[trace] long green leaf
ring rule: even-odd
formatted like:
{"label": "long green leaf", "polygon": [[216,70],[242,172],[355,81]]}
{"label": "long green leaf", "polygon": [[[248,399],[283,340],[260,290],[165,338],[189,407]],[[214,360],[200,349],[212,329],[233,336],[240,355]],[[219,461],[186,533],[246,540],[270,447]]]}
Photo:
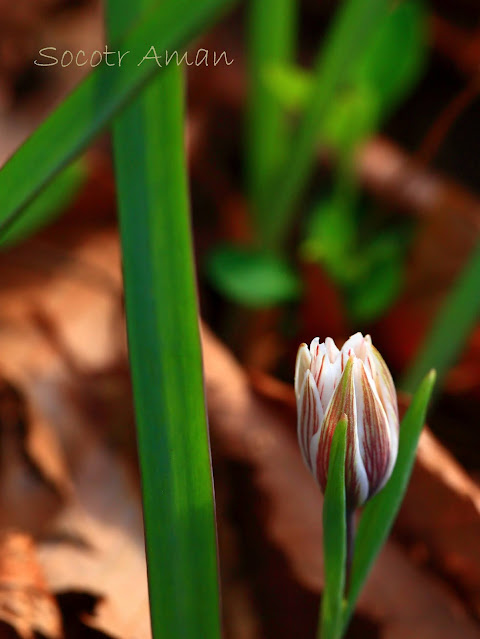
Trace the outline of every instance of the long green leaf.
{"label": "long green leaf", "polygon": [[[215,526],[211,470],[206,418],[189,218],[188,192],[184,152],[184,115],[183,74],[178,66],[169,66],[114,122],[114,146],[125,286],[129,351],[135,402],[139,452],[142,482],[152,630],[155,638],[170,637],[219,639],[220,633]],[[122,0],[109,0],[109,30],[113,38],[135,14],[153,3],[148,0],[136,4]]]}
{"label": "long green leaf", "polygon": [[[181,85],[181,70],[171,66],[158,83],[151,87],[138,106],[138,119],[130,112],[116,125],[115,142],[130,358],[133,379],[142,480],[153,637],[220,638],[214,514],[209,452],[203,391],[202,367],[189,228],[183,153]],[[132,151],[135,155],[135,169],[131,165]]]}
{"label": "long green leaf", "polygon": [[401,388],[411,392],[416,386],[426,371],[433,367],[437,370],[440,387],[449,369],[459,356],[480,315],[480,243],[474,251],[463,271],[453,286],[437,316],[422,346],[411,367],[400,384]]}
{"label": "long green leaf", "polygon": [[246,160],[250,197],[250,203],[258,234],[261,241],[270,234],[270,226],[277,223],[272,217],[268,200],[273,178],[285,161],[288,143],[288,125],[286,111],[272,93],[266,81],[268,70],[277,65],[291,64],[293,55],[296,30],[296,17],[297,5],[296,0],[249,0],[248,78],[249,82],[249,95],[247,115],[247,156]]}
{"label": "long green leaf", "polygon": [[299,196],[309,177],[313,166],[319,135],[323,127],[325,117],[330,113],[332,101],[337,91],[348,78],[348,71],[351,64],[392,7],[392,0],[347,0],[341,10],[332,29],[315,69],[315,82],[299,127],[289,151],[288,158],[272,188],[270,200],[271,218],[276,222],[271,225],[271,234],[267,241],[272,249],[279,250],[286,238],[290,220]]}
{"label": "long green leaf", "polygon": [[345,484],[345,469],[347,418],[341,420],[335,428],[330,455],[327,484],[325,494],[323,509],[323,534],[325,585],[322,600],[321,617],[319,639],[336,639],[340,636],[342,607],[345,582],[346,554],[346,507]]}
{"label": "long green leaf", "polygon": [[431,371],[420,385],[401,424],[398,457],[391,477],[383,490],[366,505],[362,514],[356,538],[356,549],[353,559],[352,574],[346,609],[343,618],[343,627],[345,631],[364,583],[376,558],[388,536],[402,502],[409,481],[415,458],[418,440],[425,421],[426,413],[436,378],[435,372]]}
{"label": "long green leaf", "polygon": [[22,216],[14,222],[0,238],[0,249],[7,248],[25,240],[53,221],[63,213],[74,200],[87,177],[87,165],[85,158],[81,157],[61,171],[55,178],[31,204],[25,208]]}
{"label": "long green leaf", "polygon": [[138,65],[153,44],[158,54],[164,56],[166,50],[171,54],[184,46],[217,16],[219,10],[231,4],[233,0],[166,0],[143,16],[128,34],[112,44],[111,50],[129,51],[120,66],[99,66],[61,104],[33,134],[0,171],[0,234],[6,230],[16,217],[55,176],[64,167],[83,150],[102,129],[161,69],[153,59]]}

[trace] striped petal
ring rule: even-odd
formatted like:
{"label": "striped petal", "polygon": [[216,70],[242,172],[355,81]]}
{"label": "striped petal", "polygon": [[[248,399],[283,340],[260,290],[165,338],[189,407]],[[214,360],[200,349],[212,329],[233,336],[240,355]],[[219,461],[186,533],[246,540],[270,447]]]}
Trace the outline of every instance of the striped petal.
{"label": "striped petal", "polygon": [[365,355],[368,342],[368,336],[364,338],[360,331],[351,336],[344,344],[341,351],[348,355],[349,350],[353,352],[357,358],[363,359],[364,355]]}
{"label": "striped petal", "polygon": [[336,345],[333,339],[329,337],[327,337],[325,341],[325,348],[331,363],[334,363],[336,360],[340,351],[339,350]]}
{"label": "striped petal", "polygon": [[357,427],[361,454],[369,485],[368,498],[377,493],[389,477],[388,470],[391,457],[391,439],[387,416],[378,395],[371,377],[367,372],[362,361],[356,359],[355,363],[356,373],[355,378],[357,413]]}
{"label": "striped petal", "polygon": [[318,481],[323,491],[325,490],[327,478],[331,445],[334,431],[338,423],[344,414],[348,417],[346,461],[346,492],[348,507],[353,508],[364,502],[368,495],[368,482],[367,477],[360,453],[359,440],[356,428],[356,410],[354,376],[353,372],[354,362],[354,357],[349,357],[345,365],[344,371],[332,397],[324,418],[320,434],[316,464]]}
{"label": "striped petal", "polygon": [[299,398],[302,385],[305,379],[305,375],[306,371],[310,368],[311,361],[311,357],[310,352],[306,344],[302,343],[299,348],[297,354],[295,372],[295,390],[297,401]]}
{"label": "striped petal", "polygon": [[397,398],[396,392],[393,380],[387,365],[378,351],[373,345],[371,345],[365,363],[367,371],[371,373],[374,384],[387,417],[387,423],[390,434],[391,446],[391,462],[389,466],[388,474],[390,474],[395,463],[398,450],[399,430],[399,418]]}
{"label": "striped petal", "polygon": [[312,373],[308,370],[305,375],[304,382],[301,389],[299,401],[297,403],[297,432],[299,443],[304,461],[312,472],[314,472],[314,466],[312,465],[311,448],[312,440],[320,428],[323,416],[323,410],[321,406],[316,385]]}

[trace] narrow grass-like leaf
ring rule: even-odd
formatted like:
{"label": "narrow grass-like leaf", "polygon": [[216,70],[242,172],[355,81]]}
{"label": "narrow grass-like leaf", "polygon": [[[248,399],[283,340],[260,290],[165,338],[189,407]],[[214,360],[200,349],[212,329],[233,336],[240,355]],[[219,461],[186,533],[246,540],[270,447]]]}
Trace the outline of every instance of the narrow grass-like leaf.
{"label": "narrow grass-like leaf", "polygon": [[[383,110],[396,103],[407,94],[418,79],[424,68],[428,49],[428,11],[424,0],[405,0],[392,6],[371,38],[366,40],[358,56],[352,60],[348,70],[348,83],[346,96],[341,90],[330,108],[334,120],[335,112],[345,99],[351,100],[351,91],[356,92],[362,87],[367,88],[376,94]],[[266,83],[278,101],[289,111],[301,111],[307,103],[314,85],[314,73],[299,66],[280,64],[268,69]],[[404,57],[398,58],[403,51]]]}
{"label": "narrow grass-like leaf", "polygon": [[325,117],[330,113],[331,105],[337,91],[348,78],[348,73],[351,63],[357,56],[392,7],[391,0],[346,0],[331,30],[327,41],[316,65],[314,84],[299,127],[289,150],[288,160],[280,171],[278,178],[273,185],[270,199],[271,219],[276,222],[270,226],[271,233],[267,242],[273,250],[278,250],[285,240],[289,225],[289,221],[298,198],[311,173],[319,136],[323,126]]}
{"label": "narrow grass-like leaf", "polygon": [[[211,470],[206,418],[189,218],[188,194],[184,152],[184,111],[183,72],[172,64],[116,119],[114,127],[114,146],[125,286],[129,352],[135,403],[138,445],[142,483],[152,630],[154,638],[169,637],[220,639],[220,631],[215,528]],[[109,0],[109,29],[113,37],[122,27],[122,22],[152,3],[146,0],[134,5],[123,0]]]}
{"label": "narrow grass-like leaf", "polygon": [[269,226],[277,222],[271,217],[269,204],[267,198],[271,189],[273,178],[285,161],[288,142],[288,129],[285,109],[272,93],[267,83],[267,75],[270,69],[278,65],[290,64],[292,61],[296,31],[296,17],[297,5],[296,0],[249,0],[248,78],[249,82],[249,95],[247,117],[247,148],[246,167],[248,175],[251,208],[260,240],[270,234]]}
{"label": "narrow grass-like leaf", "polygon": [[23,241],[60,216],[74,199],[86,178],[87,172],[87,166],[84,158],[79,158],[60,172],[56,177],[32,203],[24,209],[22,216],[13,223],[10,227],[0,238],[0,248],[6,248]]}
{"label": "narrow grass-like leaf", "polygon": [[343,617],[343,630],[345,631],[364,583],[376,558],[388,536],[402,502],[409,481],[415,458],[418,440],[425,421],[426,413],[435,382],[435,372],[431,371],[423,381],[413,398],[409,408],[401,424],[398,457],[391,477],[384,489],[365,506],[359,524],[356,539],[356,550],[353,558],[352,573],[346,608]]}
{"label": "narrow grass-like leaf", "polygon": [[28,205],[55,176],[64,167],[83,150],[111,119],[117,113],[159,72],[164,71],[154,60],[148,60],[138,65],[154,43],[159,55],[165,55],[166,49],[171,54],[184,46],[218,15],[219,10],[230,5],[232,0],[165,0],[144,15],[126,35],[112,43],[111,50],[129,51],[120,66],[99,66],[65,99],[6,164],[0,172],[0,235],[5,231],[24,207]]}
{"label": "narrow grass-like leaf", "polygon": [[181,70],[173,65],[118,124],[115,133],[115,150],[130,359],[134,392],[142,482],[153,637],[170,637],[218,639],[220,635],[214,515],[209,451],[203,390],[202,369],[190,234],[183,148]]}
{"label": "narrow grass-like leaf", "polygon": [[327,482],[323,508],[323,536],[325,583],[322,601],[320,626],[319,627],[319,639],[336,639],[340,636],[342,607],[345,582],[346,554],[346,507],[345,484],[345,468],[347,419],[343,418],[337,425],[335,429],[331,448]]}
{"label": "narrow grass-like leaf", "polygon": [[449,369],[459,356],[480,315],[480,243],[474,250],[463,271],[453,286],[442,307],[435,318],[423,344],[411,367],[400,384],[401,388],[411,392],[416,386],[426,371],[433,367],[437,370],[440,388]]}

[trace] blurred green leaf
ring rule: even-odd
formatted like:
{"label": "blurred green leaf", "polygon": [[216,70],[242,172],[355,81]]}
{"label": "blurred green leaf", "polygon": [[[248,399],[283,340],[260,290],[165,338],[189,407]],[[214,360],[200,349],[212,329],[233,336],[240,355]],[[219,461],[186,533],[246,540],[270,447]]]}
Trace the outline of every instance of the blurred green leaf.
{"label": "blurred green leaf", "polygon": [[383,109],[389,108],[405,96],[417,80],[423,69],[428,45],[427,28],[427,20],[428,16],[424,2],[420,0],[406,0],[398,3],[394,9],[384,17],[379,29],[375,32],[360,56],[351,65],[352,82],[353,86],[362,86],[377,92],[378,97]]}
{"label": "blurred green leaf", "polygon": [[[375,129],[379,116],[379,104],[378,91],[359,84],[355,86],[348,85],[339,89],[331,109],[326,112],[324,121],[318,135],[324,143],[344,152],[350,151],[357,141],[365,138]],[[276,66],[270,68],[265,74],[267,85],[285,109],[292,112],[301,111],[308,101],[313,90],[313,73],[295,66],[283,67]]]}
{"label": "blurred green leaf", "polygon": [[355,265],[351,259],[352,236],[347,237],[348,233],[344,220],[348,219],[341,207],[333,200],[329,199],[319,204],[309,219],[306,238],[301,246],[300,253],[304,260],[321,262],[326,268],[330,275],[343,284],[351,282],[355,277]]}
{"label": "blurred green leaf", "polygon": [[271,234],[266,243],[269,248],[278,252],[286,240],[297,202],[311,174],[315,162],[319,136],[324,129],[325,118],[334,106],[338,91],[344,88],[350,77],[350,65],[362,52],[365,45],[381,23],[385,14],[391,11],[391,0],[349,0],[342,4],[332,26],[329,30],[325,45],[317,58],[315,66],[313,87],[297,128],[294,134],[287,159],[273,183],[270,195],[269,217],[276,222],[270,224]]}
{"label": "blurred green leaf", "polygon": [[401,423],[398,456],[392,475],[384,488],[364,508],[358,528],[356,539],[356,548],[353,560],[351,580],[345,611],[343,617],[343,630],[345,631],[356,604],[359,595],[376,558],[387,538],[394,522],[406,491],[415,459],[419,437],[425,421],[427,409],[432,393],[436,376],[432,370],[423,381],[414,396],[407,412]]}
{"label": "blurred green leaf", "polygon": [[478,244],[469,257],[466,264],[446,297],[442,307],[437,314],[414,361],[406,373],[400,384],[401,388],[410,391],[429,367],[434,366],[438,369],[439,387],[443,383],[444,379],[452,365],[460,355],[480,316],[480,244]]}
{"label": "blurred green leaf", "polygon": [[[411,89],[423,70],[427,48],[427,14],[424,3],[418,0],[407,0],[385,15],[371,37],[365,40],[363,48],[350,62],[343,83],[339,86],[318,132],[319,138],[341,151],[347,152],[377,129],[388,110],[401,100]],[[265,71],[265,82],[280,103],[287,109],[300,112],[309,101],[313,91],[315,81],[314,74],[299,67],[275,65]]]}
{"label": "blurred green leaf", "polygon": [[340,635],[344,588],[345,587],[346,553],[346,507],[345,484],[345,470],[347,419],[341,419],[337,425],[333,435],[323,509],[323,539],[325,584],[322,601],[320,630],[319,639],[337,639]]}
{"label": "blurred green leaf", "polygon": [[326,117],[322,137],[323,142],[337,150],[343,156],[351,155],[359,143],[369,137],[377,128],[379,120],[379,100],[377,91],[373,90],[369,87],[359,85],[342,91],[337,98],[335,107],[330,110]]}
{"label": "blurred green leaf", "polygon": [[313,210],[307,220],[305,238],[300,248],[300,252],[303,258],[310,261],[320,261],[332,277],[343,285],[350,284],[357,279],[359,266],[356,254],[354,253],[356,232],[355,205],[355,188],[347,173],[339,171],[333,192],[322,200]]}
{"label": "blurred green leaf", "polygon": [[283,107],[291,111],[295,111],[303,109],[310,96],[313,89],[313,76],[312,72],[295,65],[284,65],[272,64],[264,69],[263,78],[264,84]]}
{"label": "blurred green leaf", "polygon": [[300,293],[300,282],[297,276],[288,263],[280,258],[260,251],[239,247],[226,245],[216,248],[210,255],[206,264],[206,272],[213,286],[234,302],[253,308],[266,307],[290,301],[296,299]]}
{"label": "blurred green leaf", "polygon": [[24,211],[22,216],[16,220],[0,238],[0,248],[6,248],[23,241],[60,216],[74,199],[86,179],[87,171],[85,160],[81,158],[65,168]]}
{"label": "blurred green leaf", "polygon": [[379,27],[366,43],[362,52],[352,62],[349,69],[350,76],[346,82],[346,88],[338,96],[325,122],[324,133],[325,139],[344,152],[352,151],[356,145],[374,132],[385,118],[389,109],[401,100],[410,91],[423,69],[427,47],[427,15],[423,1],[408,0],[398,4],[391,12],[385,15]]}
{"label": "blurred green leaf", "polygon": [[[422,0],[407,0],[392,7],[390,0],[346,0],[342,5],[329,32],[326,44],[316,63],[310,89],[300,74],[291,76],[289,87],[287,74],[274,71],[268,81],[277,95],[285,93],[287,102],[297,104],[300,99],[305,100],[299,124],[293,138],[288,159],[272,187],[270,197],[271,205],[269,215],[275,222],[268,244],[276,250],[281,248],[287,236],[296,205],[312,171],[319,139],[327,140],[330,128],[340,150],[349,155],[365,137],[378,128],[387,111],[412,86],[422,69],[427,46],[426,29],[426,14]],[[347,106],[339,107],[343,97]]]}
{"label": "blurred green leaf", "polygon": [[369,270],[366,276],[356,283],[348,292],[348,302],[352,318],[359,322],[367,322],[376,318],[391,305],[398,295],[403,279],[403,262],[394,254],[377,264]]}
{"label": "blurred green leaf", "polygon": [[404,262],[404,240],[398,232],[382,231],[373,237],[365,239],[360,244],[357,236],[356,202],[346,197],[343,199],[333,196],[323,200],[315,209],[308,220],[306,237],[301,246],[300,253],[304,260],[320,262],[330,276],[341,286],[346,296],[351,318],[359,322],[372,320],[388,308],[398,294],[403,280]]}
{"label": "blurred green leaf", "polygon": [[269,197],[272,181],[280,168],[286,160],[290,133],[286,111],[265,84],[264,77],[264,70],[273,64],[288,64],[293,60],[296,47],[298,0],[250,0],[247,4],[248,10],[248,76],[248,95],[246,121],[246,172],[250,209],[260,244],[270,233],[269,225],[276,223],[269,215]]}
{"label": "blurred green leaf", "polygon": [[[384,311],[394,300],[400,288],[403,275],[403,251],[397,242],[386,243],[383,234],[367,241],[361,238],[358,219],[359,197],[352,177],[348,178],[348,171],[352,172],[352,160],[357,147],[377,129],[391,106],[404,96],[418,76],[423,66],[426,46],[426,12],[422,2],[407,0],[385,15],[350,66],[344,84],[338,88],[336,98],[325,117],[322,134],[325,142],[337,150],[339,155],[335,173],[333,192],[311,214],[302,251],[307,257],[321,262],[335,281],[343,287],[353,319],[357,321],[369,321]],[[342,193],[346,188],[350,191],[345,197]]]}
{"label": "blurred green leaf", "polygon": [[388,308],[396,298],[401,288],[404,274],[404,259],[407,242],[407,235],[404,228],[399,226],[369,232],[362,228],[362,213],[354,184],[343,173],[338,173],[333,193],[324,198],[312,211],[305,226],[305,238],[300,247],[300,255],[305,260],[319,263],[343,291],[352,320],[359,322],[369,321],[376,318]]}
{"label": "blurred green leaf", "polygon": [[362,265],[357,271],[357,277],[347,289],[348,304],[352,318],[359,322],[365,322],[373,320],[390,306],[398,295],[403,281],[404,265],[404,248],[403,241],[395,234],[383,231],[361,248],[358,258]]}

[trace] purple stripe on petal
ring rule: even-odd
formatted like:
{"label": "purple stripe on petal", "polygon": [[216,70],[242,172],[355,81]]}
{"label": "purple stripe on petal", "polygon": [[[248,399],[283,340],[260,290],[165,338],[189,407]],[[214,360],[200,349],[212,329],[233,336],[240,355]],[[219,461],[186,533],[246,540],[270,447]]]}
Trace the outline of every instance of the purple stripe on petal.
{"label": "purple stripe on petal", "polygon": [[321,431],[317,456],[317,477],[322,490],[325,490],[327,478],[330,452],[333,434],[338,423],[344,414],[346,414],[349,422],[349,432],[347,435],[347,457],[346,464],[350,462],[352,455],[349,449],[353,443],[350,434],[350,426],[352,424],[353,434],[355,430],[355,400],[353,378],[353,360],[349,359],[346,364],[345,369],[338,385],[331,399],[324,418]]}
{"label": "purple stripe on petal", "polygon": [[362,456],[369,483],[369,497],[377,492],[385,478],[390,459],[390,440],[387,417],[379,399],[373,389],[363,366],[361,372],[362,377],[361,382],[362,386],[364,410],[363,417],[363,447]]}
{"label": "purple stripe on petal", "polygon": [[311,467],[310,454],[310,446],[312,438],[320,427],[322,418],[321,406],[315,381],[311,372],[307,371],[301,393],[301,400],[299,404],[298,425],[298,437],[300,446],[305,460],[308,466]]}

